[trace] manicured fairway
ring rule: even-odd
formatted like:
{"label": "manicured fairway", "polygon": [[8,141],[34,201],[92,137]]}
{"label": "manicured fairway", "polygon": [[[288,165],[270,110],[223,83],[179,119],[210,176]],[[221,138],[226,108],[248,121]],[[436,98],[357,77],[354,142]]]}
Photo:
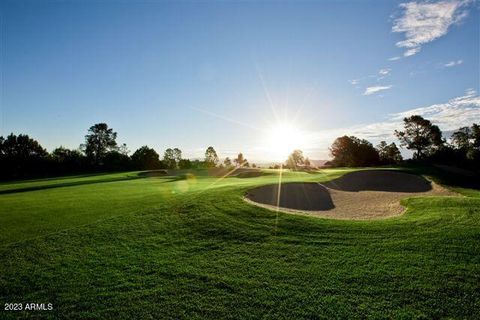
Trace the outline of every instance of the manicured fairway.
{"label": "manicured fairway", "polygon": [[[279,181],[277,171],[268,171],[264,176],[253,178],[232,177],[220,180],[197,172],[195,178],[180,176],[141,178],[136,172],[75,177],[0,184],[0,318],[5,319],[22,317],[89,319],[98,318],[119,319],[200,318],[222,319],[366,318],[480,318],[480,192],[472,189],[456,189],[466,197],[425,197],[403,200],[409,211],[401,217],[374,221],[341,221],[272,212],[249,204],[241,199],[249,188]],[[283,173],[283,181],[328,181],[350,171],[344,170],[326,170],[319,173]],[[32,303],[53,303],[54,311],[4,312],[4,303]]]}

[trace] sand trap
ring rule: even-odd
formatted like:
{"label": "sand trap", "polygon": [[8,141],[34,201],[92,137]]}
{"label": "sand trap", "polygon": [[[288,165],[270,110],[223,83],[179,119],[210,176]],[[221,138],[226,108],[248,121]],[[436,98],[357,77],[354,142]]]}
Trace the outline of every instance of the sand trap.
{"label": "sand trap", "polygon": [[347,174],[339,178],[323,184],[315,183],[286,183],[281,186],[280,198],[278,200],[278,185],[268,185],[249,190],[245,198],[249,203],[276,210],[277,200],[281,211],[342,219],[371,219],[397,216],[403,213],[405,208],[399,204],[402,198],[414,196],[437,196],[441,195],[452,196],[456,194],[420,176],[401,172],[382,170],[365,170]]}

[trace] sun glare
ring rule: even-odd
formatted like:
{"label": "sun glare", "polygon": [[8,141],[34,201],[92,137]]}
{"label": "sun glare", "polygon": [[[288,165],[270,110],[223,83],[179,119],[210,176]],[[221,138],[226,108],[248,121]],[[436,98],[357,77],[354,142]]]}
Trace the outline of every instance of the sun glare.
{"label": "sun glare", "polygon": [[306,142],[306,135],[297,127],[291,124],[287,123],[281,123],[273,126],[268,130],[267,143],[266,147],[270,158],[277,161],[284,161],[288,156],[294,149],[299,149],[305,146]]}

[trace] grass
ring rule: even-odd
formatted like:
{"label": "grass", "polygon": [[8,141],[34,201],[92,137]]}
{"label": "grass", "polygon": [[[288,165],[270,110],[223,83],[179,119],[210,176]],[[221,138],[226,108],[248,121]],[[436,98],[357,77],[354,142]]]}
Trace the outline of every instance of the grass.
{"label": "grass", "polygon": [[[0,185],[0,319],[24,317],[88,319],[97,318],[115,319],[202,318],[218,319],[377,318],[469,318],[480,319],[480,191],[472,189],[456,189],[466,197],[449,198],[429,197],[406,199],[407,212],[402,217],[375,221],[341,221],[277,213],[244,203],[241,196],[252,186],[278,182],[277,171],[269,171],[270,175],[254,178],[228,178],[221,180],[200,174],[194,179],[180,179],[173,177],[138,178],[137,172],[18,182]],[[327,181],[349,171],[331,169],[317,174],[288,172],[283,177],[284,181]],[[54,311],[7,312],[3,310],[6,302],[53,303]]]}

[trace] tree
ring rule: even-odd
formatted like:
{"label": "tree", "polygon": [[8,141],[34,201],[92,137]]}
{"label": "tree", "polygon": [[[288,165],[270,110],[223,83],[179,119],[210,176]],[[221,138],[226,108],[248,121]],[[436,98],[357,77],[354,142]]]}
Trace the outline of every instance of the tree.
{"label": "tree", "polygon": [[162,168],[162,164],[159,158],[159,154],[153,149],[147,146],[143,146],[138,149],[132,154],[131,158],[133,163],[136,168],[141,170],[145,169],[149,170]]}
{"label": "tree", "polygon": [[179,165],[180,161],[182,158],[182,152],[179,148],[175,148],[173,149],[169,148],[164,152],[164,156],[163,160],[168,169],[176,169]]}
{"label": "tree", "polygon": [[475,161],[479,161],[480,159],[480,125],[474,123],[471,128],[472,134],[471,136],[472,140],[473,153],[472,158]]}
{"label": "tree", "polygon": [[201,161],[197,159],[196,159],[192,161],[191,162],[191,168],[200,169],[207,168],[207,167],[204,161]]}
{"label": "tree", "polygon": [[241,167],[245,166],[245,164],[249,161],[243,156],[242,152],[241,154],[240,152],[234,160],[234,162],[237,167]]}
{"label": "tree", "polygon": [[12,133],[5,138],[0,137],[0,177],[13,177],[35,175],[40,173],[44,174],[47,169],[48,156],[48,152],[35,140],[26,135],[21,134],[17,136]]}
{"label": "tree", "polygon": [[173,151],[173,155],[176,163],[178,166],[178,164],[182,158],[182,151],[178,148],[174,148]]}
{"label": "tree", "polygon": [[123,143],[119,148],[118,146],[118,151],[123,155],[127,155],[131,152],[130,151],[125,143]]}
{"label": "tree", "polygon": [[85,151],[88,158],[96,165],[101,165],[104,158],[107,152],[117,150],[117,145],[116,141],[117,133],[112,130],[106,123],[99,123],[89,128],[88,133],[85,137]]}
{"label": "tree", "polygon": [[218,156],[215,150],[212,146],[210,146],[206,149],[205,156],[205,163],[207,167],[212,168],[210,167],[214,167],[218,164],[219,160]]}
{"label": "tree", "polygon": [[336,139],[330,148],[330,151],[333,158],[332,164],[336,166],[345,166],[349,167],[356,166],[371,166],[379,163],[379,156],[378,152],[369,141],[352,136],[343,136]]}
{"label": "tree", "polygon": [[460,152],[462,156],[468,160],[473,160],[478,158],[480,154],[480,126],[474,123],[471,128],[469,127],[464,127],[460,128],[452,134],[451,139],[452,145]]}
{"label": "tree", "polygon": [[5,139],[0,136],[0,156],[18,159],[18,160],[30,158],[39,158],[46,157],[49,153],[35,140],[26,135],[21,134],[17,136],[12,133]]}
{"label": "tree", "polygon": [[193,163],[188,159],[180,159],[180,161],[178,163],[178,167],[181,169],[191,169],[193,167]]}
{"label": "tree", "polygon": [[472,133],[469,127],[464,127],[460,128],[452,134],[451,139],[453,145],[458,149],[462,149],[467,150],[470,146],[470,141]]}
{"label": "tree", "polygon": [[167,149],[166,149],[164,153],[163,160],[167,168],[171,169],[175,169],[176,167],[176,156],[173,149],[169,148]]}
{"label": "tree", "polygon": [[131,158],[127,155],[116,150],[112,150],[108,152],[107,152],[103,160],[103,167],[108,170],[115,171],[127,170],[130,169],[131,165]]}
{"label": "tree", "polygon": [[310,167],[311,165],[311,163],[308,157],[306,157],[304,163],[304,164],[306,167]]}
{"label": "tree", "polygon": [[396,164],[402,161],[403,159],[401,154],[395,143],[388,144],[384,141],[382,141],[377,145],[377,149],[381,163],[386,164]]}
{"label": "tree", "polygon": [[480,151],[480,125],[474,123],[471,128],[472,133],[473,147],[478,151]]}
{"label": "tree", "polygon": [[414,159],[422,159],[428,156],[430,156],[442,146],[444,142],[442,138],[442,134],[438,126],[434,125],[428,120],[418,115],[412,115],[412,116],[404,118],[404,131],[399,131],[395,130],[395,134],[399,140],[401,146],[415,151],[413,155]]}
{"label": "tree", "polygon": [[294,150],[289,156],[286,162],[286,166],[291,169],[294,170],[296,170],[297,169],[299,165],[303,165],[305,160],[302,151],[297,149],[298,150]]}
{"label": "tree", "polygon": [[62,146],[55,149],[51,154],[51,156],[57,167],[55,171],[58,172],[65,173],[83,171],[87,169],[85,156],[78,150],[71,150]]}
{"label": "tree", "polygon": [[223,162],[224,166],[228,168],[232,166],[232,162],[230,158],[228,157],[226,157]]}

